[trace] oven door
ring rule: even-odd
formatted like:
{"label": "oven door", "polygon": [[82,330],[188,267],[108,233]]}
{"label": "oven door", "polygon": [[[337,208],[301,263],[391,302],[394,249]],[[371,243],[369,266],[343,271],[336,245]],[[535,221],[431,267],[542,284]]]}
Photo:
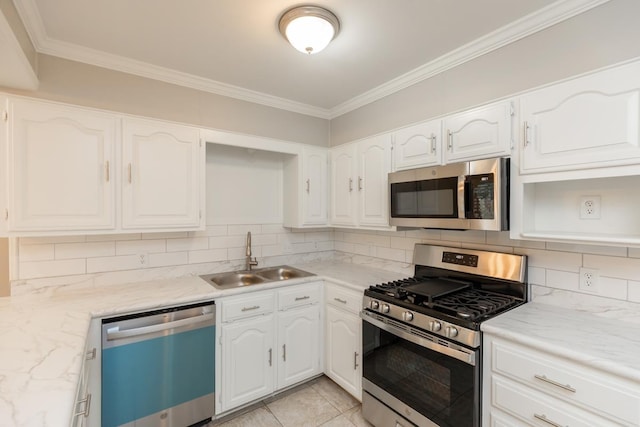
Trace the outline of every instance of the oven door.
{"label": "oven door", "polygon": [[[411,426],[405,420],[422,427],[480,427],[480,387],[481,375],[480,350],[463,347],[369,311],[362,311],[363,322],[363,416],[377,427]],[[390,408],[405,419],[392,418]]]}

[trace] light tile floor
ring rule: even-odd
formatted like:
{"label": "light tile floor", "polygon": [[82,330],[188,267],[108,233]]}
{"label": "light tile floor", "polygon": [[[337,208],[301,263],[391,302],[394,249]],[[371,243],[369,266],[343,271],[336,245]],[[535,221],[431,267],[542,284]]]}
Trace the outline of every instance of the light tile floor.
{"label": "light tile floor", "polygon": [[241,411],[210,423],[208,427],[319,427],[373,427],[362,416],[360,403],[326,376],[322,376],[278,395],[264,400]]}

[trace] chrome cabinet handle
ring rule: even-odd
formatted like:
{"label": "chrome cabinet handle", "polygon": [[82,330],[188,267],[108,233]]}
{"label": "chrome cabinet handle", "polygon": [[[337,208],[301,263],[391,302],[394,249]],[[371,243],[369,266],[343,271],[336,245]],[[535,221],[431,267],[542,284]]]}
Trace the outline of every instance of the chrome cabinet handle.
{"label": "chrome cabinet handle", "polygon": [[132,165],[130,162],[128,165],[128,182],[131,183],[132,183]]}
{"label": "chrome cabinet handle", "polygon": [[105,164],[105,176],[106,182],[109,182],[110,180],[110,165],[109,161],[106,161]]}
{"label": "chrome cabinet handle", "polygon": [[283,344],[283,361],[287,362],[286,361],[286,344]]}
{"label": "chrome cabinet handle", "polygon": [[246,307],[244,307],[240,310],[243,312],[259,309],[261,307],[258,305],[254,305],[256,306]]}
{"label": "chrome cabinet handle", "polygon": [[453,133],[449,130],[447,130],[448,147],[449,151],[451,151],[453,147]]}
{"label": "chrome cabinet handle", "polygon": [[349,192],[352,192],[353,190],[353,179],[351,178],[349,178]]}
{"label": "chrome cabinet handle", "polygon": [[269,356],[268,363],[269,361],[269,366],[272,366],[272,351],[271,347],[268,351]]}
{"label": "chrome cabinet handle", "polygon": [[534,417],[546,423],[555,427],[565,427],[560,424],[553,421],[547,418],[546,415],[542,414],[543,415],[535,414],[534,412]]}
{"label": "chrome cabinet handle", "polygon": [[354,370],[357,370],[358,364],[357,362],[358,354],[357,352],[354,352]]}
{"label": "chrome cabinet handle", "polygon": [[84,409],[83,411],[74,413],[73,416],[74,418],[79,416],[83,416],[86,418],[88,417],[90,412],[91,398],[91,394],[87,394],[87,396],[83,399],[77,401],[76,405],[82,404],[84,403],[85,404]]}
{"label": "chrome cabinet handle", "polygon": [[360,192],[363,188],[362,182],[363,182],[362,176],[361,178],[359,175],[358,180],[358,189]]}
{"label": "chrome cabinet handle", "polygon": [[86,360],[92,360],[96,358],[96,348],[94,347],[93,349],[87,352],[86,356]]}
{"label": "chrome cabinet handle", "polygon": [[334,298],[334,300],[340,303],[345,304],[347,303],[347,301],[339,298]]}
{"label": "chrome cabinet handle", "polygon": [[548,378],[544,375],[540,375],[536,374],[533,376],[537,379],[565,390],[574,393],[576,392],[576,389],[572,387],[568,384],[565,385],[555,381]]}
{"label": "chrome cabinet handle", "polygon": [[310,193],[310,179],[307,179],[306,182],[306,192],[309,193]]}
{"label": "chrome cabinet handle", "polygon": [[529,131],[530,127],[527,121],[524,121],[523,128],[523,139],[524,139],[523,143],[524,147],[527,147],[528,146],[530,142],[529,137]]}
{"label": "chrome cabinet handle", "polygon": [[435,134],[432,133],[429,139],[431,142],[431,153],[435,153],[436,151],[436,138]]}
{"label": "chrome cabinet handle", "polygon": [[304,296],[302,297],[297,297],[296,296],[295,301],[298,301],[310,299],[310,296]]}

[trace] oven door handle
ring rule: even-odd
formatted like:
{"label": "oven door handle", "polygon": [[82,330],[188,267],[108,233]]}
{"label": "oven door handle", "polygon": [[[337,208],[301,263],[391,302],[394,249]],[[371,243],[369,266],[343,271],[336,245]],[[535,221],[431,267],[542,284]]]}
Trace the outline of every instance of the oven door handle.
{"label": "oven door handle", "polygon": [[[465,363],[474,366],[476,365],[476,354],[474,350],[470,350],[465,348],[456,346],[455,348],[436,343],[398,328],[376,319],[372,318],[364,311],[362,311],[359,316],[365,321],[377,327],[403,339],[445,355],[452,357]],[[424,334],[424,332],[418,330],[407,326],[410,329],[415,330],[420,333]]]}

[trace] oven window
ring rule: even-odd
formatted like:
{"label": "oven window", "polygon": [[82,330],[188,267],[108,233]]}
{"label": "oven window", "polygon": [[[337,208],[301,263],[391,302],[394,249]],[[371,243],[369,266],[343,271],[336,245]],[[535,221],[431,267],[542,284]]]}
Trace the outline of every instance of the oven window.
{"label": "oven window", "polygon": [[472,366],[458,360],[400,338],[363,320],[363,377],[411,407],[441,427],[474,427],[479,426],[480,365]]}
{"label": "oven window", "polygon": [[391,213],[392,217],[403,218],[455,218],[458,216],[457,195],[457,177],[447,178],[401,183],[391,184]]}

